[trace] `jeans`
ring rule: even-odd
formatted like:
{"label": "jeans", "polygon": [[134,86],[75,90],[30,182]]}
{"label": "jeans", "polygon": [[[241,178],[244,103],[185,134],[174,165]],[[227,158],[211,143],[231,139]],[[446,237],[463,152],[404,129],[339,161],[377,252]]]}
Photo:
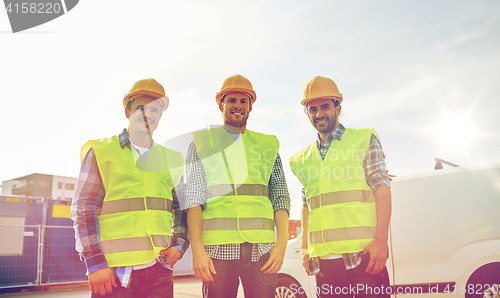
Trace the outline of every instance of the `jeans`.
{"label": "jeans", "polygon": [[252,248],[252,243],[243,243],[240,247],[240,259],[227,261],[225,260],[212,259],[217,274],[212,274],[214,282],[203,282],[203,298],[236,298],[240,279],[242,283],[244,292],[245,298],[274,298],[277,279],[277,274],[263,274],[260,270],[270,257],[269,253],[264,255],[256,262],[251,262]]}
{"label": "jeans", "polygon": [[367,298],[389,298],[391,292],[388,274],[386,266],[376,275],[371,275],[365,272],[369,261],[369,254],[362,257],[362,263],[355,268],[346,270],[342,257],[338,259],[324,260],[320,259],[320,273],[316,275],[317,290],[316,291],[317,297],[323,298],[330,297],[346,297]]}
{"label": "jeans", "polygon": [[[91,297],[122,298],[134,298],[138,297],[143,298],[173,298],[173,272],[157,263],[156,264],[148,268],[137,270],[133,270],[130,279],[130,283],[128,289],[121,286],[112,289],[112,293],[104,296],[99,295],[92,292]],[[116,279],[116,283],[120,285],[119,279]]]}

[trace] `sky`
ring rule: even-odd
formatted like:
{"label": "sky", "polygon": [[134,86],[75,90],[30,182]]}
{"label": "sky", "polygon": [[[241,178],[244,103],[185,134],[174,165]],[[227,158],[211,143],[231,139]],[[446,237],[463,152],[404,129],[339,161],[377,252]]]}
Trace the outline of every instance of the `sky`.
{"label": "sky", "polygon": [[80,148],[88,140],[117,135],[127,124],[121,101],[137,79],[154,78],[163,85],[170,99],[170,105],[153,137],[158,144],[213,124],[222,124],[222,117],[215,101],[215,95],[225,78],[240,73],[252,82],[257,98],[247,125],[248,129],[277,136],[291,198],[291,218],[300,219],[300,184],[291,171],[288,163],[290,156],[315,140],[316,132],[304,113],[300,102],[305,84],[313,77],[319,75],[334,79],[344,97],[340,121],[344,126],[353,128],[372,127],[378,132],[386,156],[389,173],[398,176],[433,171],[436,156],[464,167],[499,160],[500,102],[497,97],[500,92],[500,2],[496,1],[261,1],[185,1],[179,0],[107,1],[84,0],[66,14],[52,21],[16,34],[11,33],[7,12],[0,12],[0,74],[2,104],[0,122],[2,141],[0,148],[0,182],[36,172],[78,177]]}

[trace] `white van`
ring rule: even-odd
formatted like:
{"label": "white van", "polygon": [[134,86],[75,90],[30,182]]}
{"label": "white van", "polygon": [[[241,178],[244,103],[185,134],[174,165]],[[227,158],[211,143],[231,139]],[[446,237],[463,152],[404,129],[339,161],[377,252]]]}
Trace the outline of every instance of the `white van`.
{"label": "white van", "polygon": [[[391,184],[393,206],[389,239],[390,254],[387,265],[392,286],[391,292],[395,294],[412,294],[412,297],[457,297],[483,297],[483,292],[496,284],[500,284],[500,162],[486,165],[465,168],[460,167],[438,170],[427,173],[395,178]],[[289,241],[283,266],[278,276],[278,285],[276,297],[292,297],[307,298],[315,297],[315,277],[308,277],[301,265],[300,254],[300,236]]]}

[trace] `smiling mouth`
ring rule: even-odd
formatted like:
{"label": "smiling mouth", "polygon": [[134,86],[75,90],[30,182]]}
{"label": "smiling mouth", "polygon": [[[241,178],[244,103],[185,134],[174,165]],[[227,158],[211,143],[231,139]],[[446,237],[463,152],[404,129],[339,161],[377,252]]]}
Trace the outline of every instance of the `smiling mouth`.
{"label": "smiling mouth", "polygon": [[244,114],[242,113],[244,112],[233,112],[231,114],[239,116]]}
{"label": "smiling mouth", "polygon": [[146,118],[143,118],[139,120],[140,122],[146,124],[146,125],[150,125],[154,123],[154,121],[152,120],[150,120]]}
{"label": "smiling mouth", "polygon": [[317,120],[314,122],[319,125],[326,124],[328,121],[328,119],[324,118],[323,119]]}

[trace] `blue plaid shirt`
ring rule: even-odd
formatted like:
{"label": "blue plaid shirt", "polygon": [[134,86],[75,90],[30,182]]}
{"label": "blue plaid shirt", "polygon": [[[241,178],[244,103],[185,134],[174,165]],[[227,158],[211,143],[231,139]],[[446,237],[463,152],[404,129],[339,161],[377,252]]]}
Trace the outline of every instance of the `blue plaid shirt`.
{"label": "blue plaid shirt", "polygon": [[[392,179],[390,178],[386,169],[385,156],[380,143],[376,136],[372,134],[368,150],[363,160],[363,167],[367,183],[372,189],[374,191],[381,186],[386,186],[390,187],[390,182]],[[339,123],[339,126],[329,135],[327,137],[325,144],[322,144],[318,133],[317,141],[318,149],[322,158],[324,159],[333,141],[336,140],[340,141],[345,131],[345,127]],[[351,269],[357,267],[361,262],[362,255],[360,251],[357,253],[347,253],[342,255],[346,269]],[[308,207],[304,189],[302,189],[302,196],[303,206]],[[319,267],[317,271],[319,273]]]}

